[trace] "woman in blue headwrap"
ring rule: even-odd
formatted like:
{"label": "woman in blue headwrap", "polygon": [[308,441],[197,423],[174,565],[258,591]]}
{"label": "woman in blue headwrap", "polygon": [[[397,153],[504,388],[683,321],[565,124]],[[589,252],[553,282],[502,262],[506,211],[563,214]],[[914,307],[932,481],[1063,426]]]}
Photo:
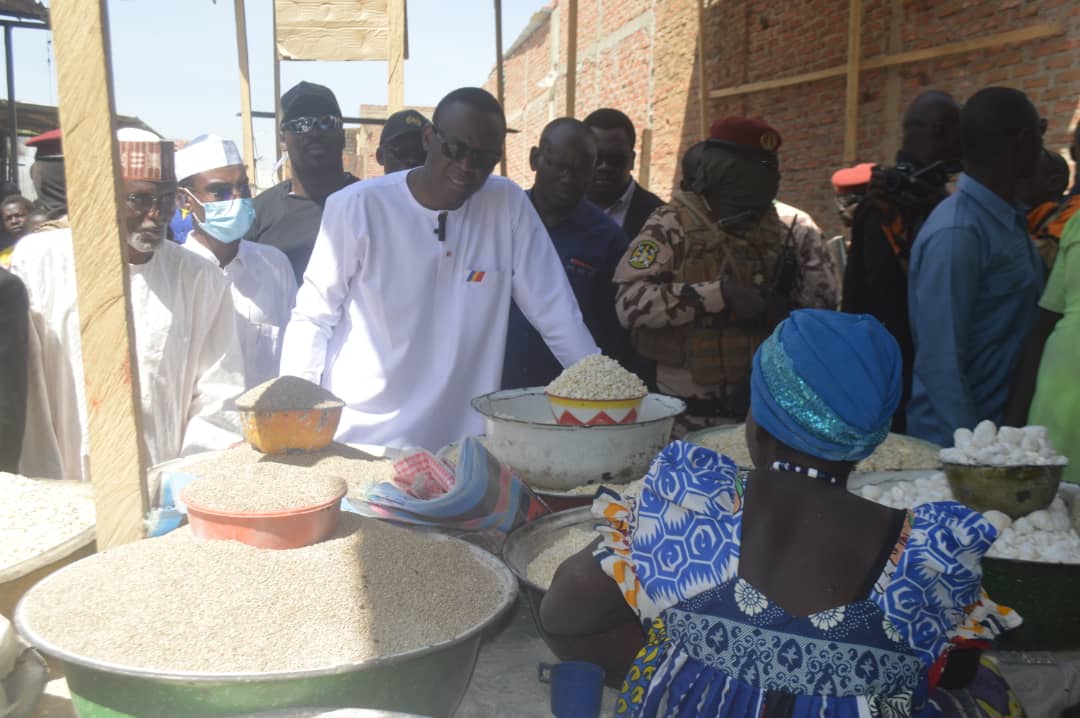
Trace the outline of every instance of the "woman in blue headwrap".
{"label": "woman in blue headwrap", "polygon": [[598,661],[612,674],[625,676],[616,716],[827,716],[978,715],[982,710],[968,691],[948,693],[935,688],[980,682],[980,702],[1001,716],[1023,712],[1001,677],[980,665],[978,651],[957,651],[944,674],[945,659],[955,647],[982,648],[997,633],[1020,623],[1015,613],[992,604],[981,591],[979,562],[997,534],[981,515],[955,502],[924,504],[906,512],[878,505],[846,491],[846,481],[855,463],[869,455],[885,438],[901,393],[900,352],[893,338],[874,318],[817,310],[794,311],[759,348],[754,361],[747,443],[757,470],[741,479],[731,459],[686,442],[673,442],[655,458],[636,503],[602,489],[593,505],[601,539],[562,565],[540,608],[544,629],[558,642],[560,657]]}

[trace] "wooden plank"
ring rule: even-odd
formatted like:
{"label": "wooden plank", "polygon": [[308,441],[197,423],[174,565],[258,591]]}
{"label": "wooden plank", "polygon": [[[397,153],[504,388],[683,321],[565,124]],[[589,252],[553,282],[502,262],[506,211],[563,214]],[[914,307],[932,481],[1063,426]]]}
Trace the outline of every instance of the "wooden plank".
{"label": "wooden plank", "polygon": [[570,117],[575,116],[576,102],[577,52],[578,46],[578,0],[568,0],[568,27],[567,50],[566,93],[566,101],[565,116]]}
{"label": "wooden plank", "polygon": [[862,65],[864,70],[874,69],[936,59],[950,55],[967,53],[982,49],[994,48],[1003,45],[1018,44],[1063,34],[1064,28],[1058,23],[1042,23],[1024,28],[983,37],[946,44],[930,48],[892,54],[888,54],[865,60]]}
{"label": "wooden plank", "polygon": [[849,0],[849,23],[846,77],[844,159],[845,163],[851,163],[855,160],[857,149],[858,113],[859,101],[860,69],[862,53],[861,40],[862,6],[861,0]]}
{"label": "wooden plank", "polygon": [[387,0],[388,32],[388,113],[400,111],[404,106],[405,70],[405,0]]}
{"label": "wooden plank", "polygon": [[652,128],[644,128],[641,133],[639,158],[638,175],[637,180],[642,187],[648,189],[650,184],[651,174]]}
{"label": "wooden plank", "polygon": [[392,51],[389,15],[396,0],[273,0],[278,20],[275,43],[281,57],[288,61],[386,61]]}
{"label": "wooden plank", "polygon": [[[861,60],[861,71],[901,65],[1010,44],[1017,44],[1062,34],[1065,29],[1058,23],[1045,23],[1018,30],[999,33],[981,38],[952,43],[922,50],[886,54]],[[846,75],[848,68],[847,64],[772,80],[748,83],[711,91],[708,96],[714,99],[748,94],[818,81]]]}
{"label": "wooden plank", "polygon": [[705,4],[706,0],[699,0],[698,5],[698,73],[699,134],[699,139],[707,138],[709,125],[707,93],[706,64],[706,42],[705,27],[706,19]]}
{"label": "wooden plank", "polygon": [[278,181],[285,175],[284,168],[279,166],[281,162],[282,152],[281,125],[281,93],[280,70],[280,57],[277,47],[278,32],[276,2],[272,8],[273,23],[273,30],[275,41],[273,45],[273,71],[274,93],[274,115],[275,125],[274,129],[275,153],[275,176]]}
{"label": "wooden plank", "polygon": [[242,128],[244,161],[251,181],[257,184],[257,174],[254,151],[252,107],[251,100],[249,73],[249,65],[245,9],[244,0],[234,0],[235,17],[240,85]]}
{"label": "wooden plank", "polygon": [[115,113],[110,65],[106,1],[54,0],[50,5],[62,132],[66,157],[69,218],[72,226],[89,426],[90,467],[97,515],[97,540],[100,551],[144,536],[143,519],[149,504],[144,472],[148,462],[142,442],[140,396],[129,293],[129,278],[124,258],[125,214],[120,201],[122,187],[115,136]]}
{"label": "wooden plank", "polygon": [[[502,5],[501,0],[494,0],[495,24],[496,68],[497,100],[505,111],[505,78],[503,52],[502,19]],[[507,173],[507,167],[506,146],[504,137],[503,150],[500,160],[500,174],[505,177]]]}

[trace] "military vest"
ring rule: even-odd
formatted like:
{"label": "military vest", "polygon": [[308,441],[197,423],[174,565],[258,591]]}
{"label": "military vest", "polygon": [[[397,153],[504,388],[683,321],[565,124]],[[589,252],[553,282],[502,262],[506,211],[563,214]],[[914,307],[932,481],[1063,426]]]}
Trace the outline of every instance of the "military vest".
{"label": "military vest", "polygon": [[[712,221],[702,200],[697,194],[676,192],[670,205],[676,213],[685,238],[682,259],[673,267],[672,282],[697,283],[726,279],[767,292],[772,287],[784,239],[784,229],[774,209],[770,209],[758,223],[743,232],[726,231]],[[631,334],[638,353],[665,366],[688,369],[695,384],[724,390],[748,387],[754,352],[769,334],[764,319],[749,323],[733,323],[728,311],[696,317],[690,324],[659,329],[638,328]]]}

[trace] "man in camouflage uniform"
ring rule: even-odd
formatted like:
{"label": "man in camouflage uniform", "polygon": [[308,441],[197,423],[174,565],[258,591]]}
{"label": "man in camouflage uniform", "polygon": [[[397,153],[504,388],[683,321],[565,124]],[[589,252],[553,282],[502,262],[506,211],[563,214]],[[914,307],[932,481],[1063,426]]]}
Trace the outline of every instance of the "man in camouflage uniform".
{"label": "man in camouflage uniform", "polygon": [[744,420],[749,404],[749,378],[754,352],[779,321],[794,308],[817,305],[806,297],[817,283],[800,277],[793,225],[784,227],[773,204],[780,180],[776,151],[782,142],[778,132],[763,122],[744,118],[728,118],[714,123],[710,138],[686,190],[675,191],[671,203],[654,211],[619,263],[613,280],[618,286],[616,309],[622,324],[631,330],[636,351],[658,362],[657,380],[661,391],[687,400],[688,411],[676,424],[675,435],[680,437],[692,430]]}

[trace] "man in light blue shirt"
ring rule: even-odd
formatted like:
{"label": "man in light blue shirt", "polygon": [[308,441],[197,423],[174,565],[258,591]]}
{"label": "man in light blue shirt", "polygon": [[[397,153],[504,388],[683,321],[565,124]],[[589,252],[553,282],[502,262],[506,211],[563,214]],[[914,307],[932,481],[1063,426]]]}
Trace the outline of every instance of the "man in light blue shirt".
{"label": "man in light blue shirt", "polygon": [[908,433],[950,447],[954,429],[971,428],[984,418],[1001,423],[1018,356],[1034,320],[1044,281],[1040,259],[1027,231],[1024,208],[1016,202],[1017,182],[1035,173],[1042,145],[1039,113],[1021,91],[993,86],[976,93],[962,108],[961,124],[965,169],[954,194],[937,206],[921,229],[912,250],[908,279],[910,320],[916,350],[912,398],[908,410]]}

